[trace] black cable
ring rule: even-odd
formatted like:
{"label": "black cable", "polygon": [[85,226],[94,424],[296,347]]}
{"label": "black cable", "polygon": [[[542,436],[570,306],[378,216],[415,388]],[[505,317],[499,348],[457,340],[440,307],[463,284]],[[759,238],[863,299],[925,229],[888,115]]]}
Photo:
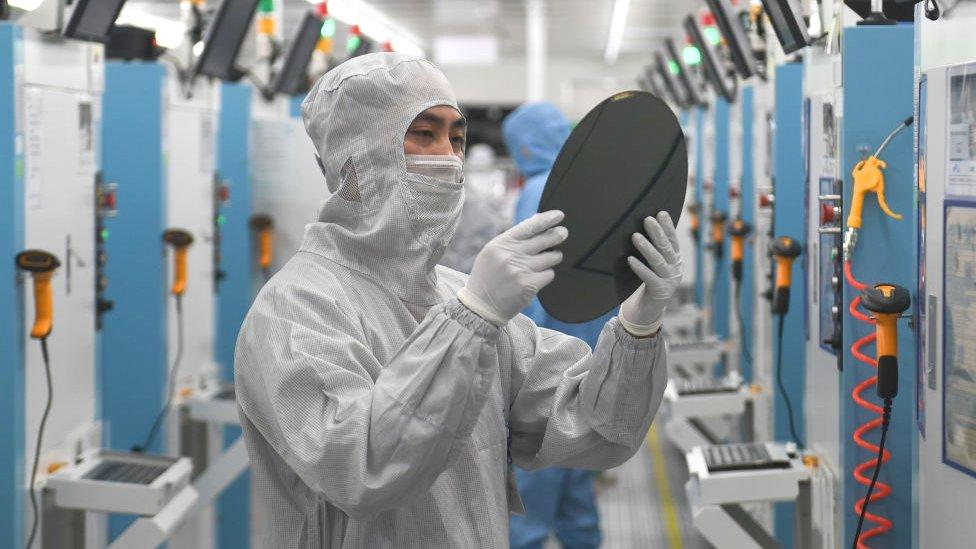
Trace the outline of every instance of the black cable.
{"label": "black cable", "polygon": [[33,510],[33,518],[30,533],[27,541],[25,547],[29,549],[33,543],[36,536],[39,523],[39,510],[34,489],[39,462],[42,442],[46,425],[53,402],[53,389],[48,350],[46,337],[40,339],[40,343],[45,370],[47,389],[47,401],[43,412],[38,431],[36,442],[34,458],[30,480],[28,487],[31,505]]}
{"label": "black cable", "polygon": [[178,372],[182,359],[184,343],[182,306],[182,295],[175,295],[175,301],[177,320],[177,346],[173,365],[170,370],[168,376],[166,401],[156,417],[148,434],[143,444],[134,446],[131,449],[136,452],[144,452],[148,450],[155,438],[162,421],[166,416],[170,408]]}
{"label": "black cable", "polygon": [[857,549],[858,543],[860,537],[868,506],[881,470],[887,432],[889,428],[892,409],[892,399],[886,398],[883,403],[883,414],[877,459],[871,481],[869,485],[859,517],[858,523],[854,539],[852,545],[852,549]]}
{"label": "black cable", "polygon": [[784,325],[785,315],[779,315],[777,343],[776,377],[777,385],[786,405],[791,436],[798,447],[803,448],[804,446],[799,437],[795,426],[794,415],[792,404],[782,379],[782,361]]}
{"label": "black cable", "polygon": [[746,327],[744,321],[740,293],[742,285],[740,280],[735,283],[735,305],[737,320],[739,325],[740,347],[741,353],[751,368],[753,360],[746,335]]}

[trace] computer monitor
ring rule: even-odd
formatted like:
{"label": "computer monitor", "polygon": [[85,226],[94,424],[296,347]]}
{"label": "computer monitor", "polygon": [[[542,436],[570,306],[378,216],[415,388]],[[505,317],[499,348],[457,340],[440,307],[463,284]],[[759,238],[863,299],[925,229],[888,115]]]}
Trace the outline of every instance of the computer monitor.
{"label": "computer monitor", "polygon": [[708,104],[698,91],[698,83],[695,77],[691,72],[680,55],[677,47],[673,40],[669,38],[665,40],[665,46],[667,54],[671,63],[678,67],[678,80],[681,84],[684,90],[689,106],[699,105],[704,106]]}
{"label": "computer monitor", "polygon": [[288,47],[283,64],[275,76],[272,85],[272,92],[292,95],[296,95],[306,91],[307,85],[306,71],[317,43],[321,35],[322,21],[318,15],[312,12],[306,12],[297,32]]}
{"label": "computer monitor", "polygon": [[204,38],[204,47],[193,71],[194,75],[204,75],[227,80],[236,80],[235,62],[242,43],[250,28],[259,0],[222,0]]}
{"label": "computer monitor", "polygon": [[737,11],[728,0],[706,0],[709,7],[717,22],[720,32],[724,37],[732,60],[739,75],[744,79],[751,78],[757,71],[756,61],[744,27]]}
{"label": "computer monitor", "polygon": [[109,39],[109,35],[126,0],[77,0],[67,23],[62,32],[63,36],[84,41],[107,43]]}
{"label": "computer monitor", "polygon": [[673,75],[670,71],[667,63],[663,55],[659,52],[654,52],[656,72],[668,94],[673,98],[675,104],[679,107],[684,108],[691,105],[690,101],[682,93]]}
{"label": "computer monitor", "polygon": [[717,93],[729,102],[734,100],[735,93],[730,83],[725,70],[717,54],[705,37],[693,15],[689,15],[684,18],[683,26],[694,44],[701,52],[707,78]]}
{"label": "computer monitor", "polygon": [[805,24],[797,8],[792,0],[761,0],[784,52],[788,54],[806,47],[810,41]]}

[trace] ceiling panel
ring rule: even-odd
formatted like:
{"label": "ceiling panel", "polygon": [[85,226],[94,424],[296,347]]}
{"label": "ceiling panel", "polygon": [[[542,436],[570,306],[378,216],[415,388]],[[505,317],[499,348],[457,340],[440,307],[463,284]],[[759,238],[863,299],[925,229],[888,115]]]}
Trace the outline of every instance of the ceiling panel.
{"label": "ceiling panel", "polygon": [[[525,47],[525,0],[365,0],[369,5],[425,42],[424,47],[429,52],[433,37],[446,34],[490,34],[499,37],[503,56],[520,56]],[[549,32],[549,55],[562,57],[603,58],[614,0],[548,0],[546,9]],[[681,17],[701,6],[703,0],[631,0],[620,54],[621,58],[643,56],[664,37],[678,35]],[[127,4],[136,5],[157,15],[179,18],[179,0],[130,0]],[[285,19],[283,27],[286,35],[298,25],[303,12],[312,6],[305,0],[285,0]],[[216,6],[218,2],[210,0],[209,6]]]}

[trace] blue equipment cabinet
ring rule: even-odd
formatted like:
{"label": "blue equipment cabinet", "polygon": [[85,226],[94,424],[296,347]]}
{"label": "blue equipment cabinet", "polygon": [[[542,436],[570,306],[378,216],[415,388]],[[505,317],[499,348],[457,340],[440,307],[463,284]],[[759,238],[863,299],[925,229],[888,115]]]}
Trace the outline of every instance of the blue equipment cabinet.
{"label": "blue equipment cabinet", "polygon": [[[730,169],[730,116],[731,106],[725,99],[716,99],[714,111],[714,171],[712,175],[713,186],[712,191],[712,212],[721,212],[728,218],[730,214],[729,207]],[[711,284],[712,288],[711,301],[714,334],[721,340],[727,339],[730,334],[729,316],[730,312],[730,275],[729,256],[730,252],[727,237],[719,244],[724,252],[718,258],[713,249],[713,267]],[[727,232],[723,226],[723,235]],[[711,221],[707,221],[709,228]]]}
{"label": "blue equipment cabinet", "polygon": [[[865,154],[872,154],[888,134],[914,111],[914,31],[911,25],[864,26],[845,29],[843,44],[844,115],[841,130],[843,195],[846,202],[852,193],[852,170]],[[885,172],[887,200],[892,210],[905,216],[900,222],[884,216],[873,197],[866,198],[858,245],[853,255],[852,272],[857,280],[870,285],[884,282],[902,285],[912,293],[913,306],[917,298],[917,244],[918,232],[915,198],[912,131],[906,130],[895,138],[881,156],[888,166]],[[892,530],[869,541],[875,547],[911,547],[915,538],[913,484],[917,448],[914,423],[915,371],[910,365],[916,355],[914,330],[902,321],[899,326],[898,348],[900,357],[899,392],[893,403],[893,413],[886,447],[891,453],[891,459],[883,466],[879,479],[893,488],[890,495],[871,504],[868,510],[893,520]],[[854,431],[864,423],[880,416],[855,404],[850,396],[855,386],[876,373],[874,368],[853,358],[849,349],[854,340],[873,332],[874,328],[852,318],[845,308],[859,293],[846,282],[843,287],[844,319],[843,370],[841,388],[841,444],[844,465],[843,538],[849,545],[858,524],[853,505],[866,494],[866,487],[851,478],[852,471],[860,463],[873,459],[875,454],[854,445],[851,439]],[[880,429],[873,429],[864,437],[877,444]],[[880,403],[871,387],[863,394],[870,402]],[[863,348],[869,356],[874,356],[874,345]],[[864,532],[875,526],[866,519]]]}
{"label": "blue equipment cabinet", "polygon": [[[218,175],[230,189],[230,200],[219,207],[218,222],[220,229],[219,251],[224,275],[219,284],[216,304],[217,326],[216,356],[222,382],[234,383],[234,350],[238,332],[252,300],[251,271],[252,251],[249,221],[252,211],[249,157],[250,107],[253,96],[251,87],[239,84],[223,83],[221,90],[217,154]],[[248,548],[250,538],[250,475],[246,471],[219,495],[217,511],[218,545],[223,548]],[[225,427],[224,440],[227,447],[241,435],[240,427]]]}
{"label": "blue equipment cabinet", "polygon": [[[167,72],[159,63],[110,61],[106,63],[105,89],[103,103],[103,165],[105,180],[118,185],[117,196],[118,214],[103,221],[109,236],[104,244],[109,260],[104,268],[111,282],[105,297],[114,301],[114,309],[103,317],[99,360],[103,418],[110,447],[126,450],[142,443],[147,431],[162,407],[167,368],[165,255],[161,238],[166,218],[166,160],[162,145],[164,80]],[[111,517],[110,538],[117,537],[131,521],[131,517]],[[158,437],[148,452],[162,452],[162,437]]]}
{"label": "blue equipment cabinet", "polygon": [[22,286],[17,283],[18,276],[13,259],[24,247],[24,205],[23,154],[16,144],[22,134],[17,122],[15,109],[19,103],[16,74],[20,72],[23,64],[20,28],[11,22],[0,21],[0,333],[4,334],[0,339],[0,442],[0,511],[0,545],[19,547],[24,543],[24,503],[26,495],[24,433],[25,414],[24,405],[25,381],[23,368],[12,366],[24,364],[24,340]]}
{"label": "blue equipment cabinet", "polygon": [[[804,255],[808,251],[802,237],[806,234],[803,212],[805,203],[804,168],[801,161],[803,142],[803,63],[787,63],[776,68],[774,110],[775,127],[773,169],[775,201],[774,206],[774,236],[788,236],[800,241]],[[805,440],[804,420],[805,332],[806,305],[803,292],[806,262],[802,256],[794,262],[789,310],[784,319],[783,340],[779,343],[777,336],[779,318],[773,318],[773,363],[774,369],[777,353],[782,353],[782,380],[792,405],[796,430],[801,441]],[[791,440],[786,402],[779,390],[774,389],[774,437],[778,442]],[[776,504],[774,529],[776,540],[793,540],[793,506],[789,504]]]}

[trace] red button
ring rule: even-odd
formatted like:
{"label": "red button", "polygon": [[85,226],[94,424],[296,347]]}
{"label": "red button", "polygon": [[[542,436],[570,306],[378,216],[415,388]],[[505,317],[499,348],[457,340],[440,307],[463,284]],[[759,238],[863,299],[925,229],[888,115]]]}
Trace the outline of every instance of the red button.
{"label": "red button", "polygon": [[820,221],[821,225],[835,222],[836,217],[833,205],[824,203],[820,205]]}
{"label": "red button", "polygon": [[109,210],[115,210],[117,202],[116,196],[116,192],[113,190],[104,192],[103,197],[102,195],[103,208]]}
{"label": "red button", "polygon": [[759,203],[761,207],[769,207],[773,204],[774,200],[774,196],[771,194],[761,194],[759,197]]}
{"label": "red button", "polygon": [[740,194],[740,190],[739,189],[735,187],[731,187],[729,190],[729,194],[730,198],[734,199],[739,198]]}
{"label": "red button", "polygon": [[227,202],[230,198],[230,189],[228,185],[221,185],[219,188],[219,200],[222,202]]}

